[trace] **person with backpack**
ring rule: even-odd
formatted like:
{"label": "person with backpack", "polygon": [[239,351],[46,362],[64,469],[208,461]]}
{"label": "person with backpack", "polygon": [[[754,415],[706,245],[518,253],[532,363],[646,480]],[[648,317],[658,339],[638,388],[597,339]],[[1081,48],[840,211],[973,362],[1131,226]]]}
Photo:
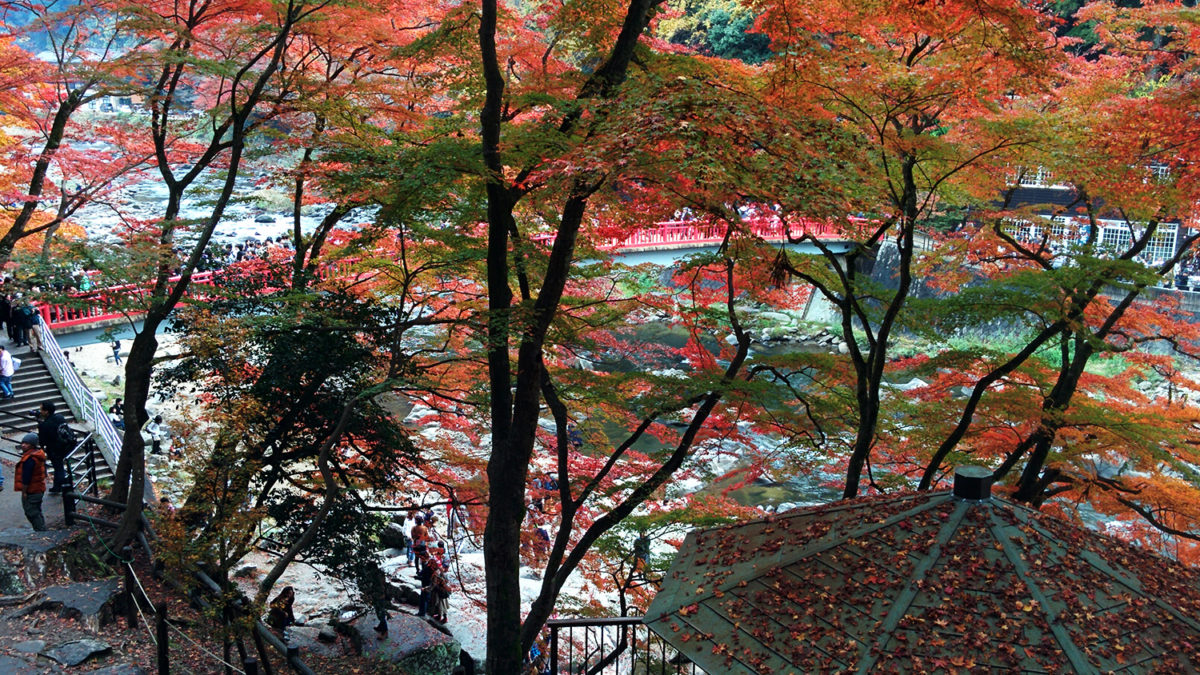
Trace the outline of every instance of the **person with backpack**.
{"label": "person with backpack", "polygon": [[452,592],[445,573],[445,565],[435,562],[432,566],[433,570],[431,584],[431,594],[432,602],[429,608],[433,619],[443,624],[447,623],[448,599]]}
{"label": "person with backpack", "polygon": [[70,427],[62,414],[57,412],[54,401],[44,401],[41,405],[39,413],[38,432],[39,445],[43,448],[53,467],[53,483],[49,491],[53,495],[70,488],[65,470],[65,456],[74,449],[75,433]]}
{"label": "person with backpack", "polygon": [[417,579],[421,582],[417,617],[423,618],[432,613],[433,609],[433,592],[437,563],[430,559],[428,559],[417,575]]}
{"label": "person with backpack", "polygon": [[32,352],[40,352],[42,349],[43,339],[42,326],[43,324],[41,314],[36,307],[31,307],[32,314],[30,318],[30,344]]}
{"label": "person with backpack", "polygon": [[13,318],[15,325],[15,346],[29,346],[30,330],[32,328],[34,311],[28,300],[24,299],[22,294],[18,294],[19,304],[13,309]]}

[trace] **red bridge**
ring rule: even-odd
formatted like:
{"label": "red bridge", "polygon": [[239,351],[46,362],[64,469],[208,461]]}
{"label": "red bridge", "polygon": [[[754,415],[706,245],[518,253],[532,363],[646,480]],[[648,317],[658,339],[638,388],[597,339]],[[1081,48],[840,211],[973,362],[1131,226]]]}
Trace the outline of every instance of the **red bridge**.
{"label": "red bridge", "polygon": [[[71,330],[102,323],[113,324],[139,313],[136,309],[129,309],[130,296],[145,296],[150,291],[146,285],[128,284],[76,293],[67,301],[59,303],[40,303],[37,308],[43,323],[55,331]],[[721,243],[727,236],[728,225],[694,221],[677,220],[659,222],[656,227],[638,231],[622,239],[611,239],[598,246],[603,250],[626,253],[711,247]],[[772,243],[787,242],[807,234],[821,239],[839,240],[844,238],[843,230],[830,223],[812,220],[787,223],[772,214],[746,220],[745,232]],[[202,272],[192,275],[189,296],[193,297],[204,288],[214,285],[214,272]],[[353,261],[339,261],[323,265],[319,275],[352,275]],[[532,240],[547,243],[553,242],[554,235],[536,235]],[[177,281],[180,277],[172,277],[171,282]],[[123,305],[126,310],[115,309]]]}
{"label": "red bridge", "polygon": [[[667,249],[699,248],[716,245],[725,240],[729,228],[726,224],[687,220],[660,221],[656,227],[639,230],[627,237],[621,239],[611,238],[597,246],[602,250],[626,252]],[[844,231],[831,223],[806,219],[791,223],[785,222],[775,215],[750,218],[745,223],[744,232],[772,243],[786,242],[807,234],[823,239],[842,239]],[[535,241],[550,243],[555,239],[553,233],[531,237]],[[851,222],[861,220],[852,217]]]}
{"label": "red bridge", "polygon": [[[42,322],[52,330],[67,333],[97,324],[115,324],[141,312],[129,306],[131,297],[146,297],[149,293],[149,285],[127,284],[71,294],[70,299],[60,303],[41,302],[35,308],[40,315]],[[203,289],[214,285],[214,272],[206,270],[192,275],[187,296],[193,298],[203,295]],[[353,261],[336,261],[322,265],[319,274],[323,276],[330,274],[348,276],[352,274]],[[180,276],[172,276],[169,281],[173,283],[179,280]]]}

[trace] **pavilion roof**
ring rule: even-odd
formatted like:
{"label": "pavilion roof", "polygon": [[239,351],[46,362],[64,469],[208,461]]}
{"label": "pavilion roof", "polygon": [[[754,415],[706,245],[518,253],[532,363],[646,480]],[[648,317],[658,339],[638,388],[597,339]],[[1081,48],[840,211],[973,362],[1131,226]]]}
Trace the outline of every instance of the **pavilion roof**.
{"label": "pavilion roof", "polygon": [[966,500],[946,491],[854,500],[789,512],[752,522],[689,533],[645,619],[652,629],[709,673],[900,672],[979,670],[1037,673],[1080,672],[1200,672],[1200,572],[1150,552],[1001,499]]}

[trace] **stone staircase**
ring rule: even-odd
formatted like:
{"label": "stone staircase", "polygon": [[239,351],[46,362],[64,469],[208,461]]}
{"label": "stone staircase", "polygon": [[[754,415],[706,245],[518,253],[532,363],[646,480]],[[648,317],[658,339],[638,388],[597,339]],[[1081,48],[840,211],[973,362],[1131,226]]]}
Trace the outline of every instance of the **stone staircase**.
{"label": "stone staircase", "polygon": [[[15,455],[19,456],[16,445],[25,433],[36,432],[37,421],[34,415],[44,401],[54,401],[57,411],[78,431],[80,440],[87,434],[86,426],[75,417],[40,354],[19,346],[12,354],[21,361],[20,368],[14,373],[12,384],[15,398],[0,401],[0,455],[12,461]],[[97,464],[98,477],[111,475],[111,470],[104,461]]]}

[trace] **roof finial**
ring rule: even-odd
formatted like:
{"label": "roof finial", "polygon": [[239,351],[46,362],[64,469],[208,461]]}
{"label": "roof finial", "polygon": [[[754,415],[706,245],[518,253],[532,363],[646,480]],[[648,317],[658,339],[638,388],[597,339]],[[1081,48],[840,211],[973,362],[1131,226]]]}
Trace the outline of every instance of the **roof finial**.
{"label": "roof finial", "polygon": [[989,500],[993,477],[992,471],[984,467],[976,466],[965,466],[956,468],[953,493],[958,498],[973,500]]}

